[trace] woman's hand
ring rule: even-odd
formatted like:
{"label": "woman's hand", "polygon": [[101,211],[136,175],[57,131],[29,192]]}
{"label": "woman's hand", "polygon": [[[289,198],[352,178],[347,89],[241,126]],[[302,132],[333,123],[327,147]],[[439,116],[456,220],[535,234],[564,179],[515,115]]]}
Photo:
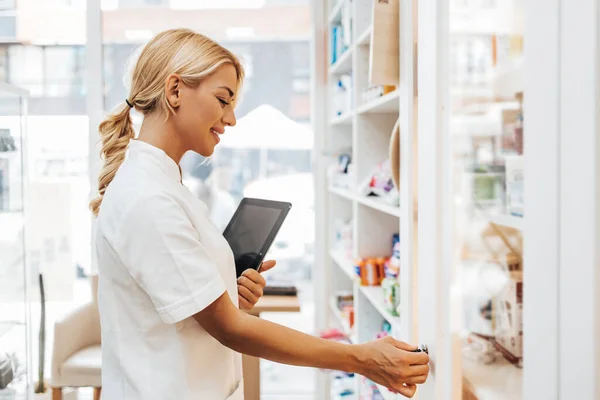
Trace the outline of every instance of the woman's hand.
{"label": "woman's hand", "polygon": [[362,353],[361,357],[362,371],[358,372],[367,378],[409,398],[413,397],[416,391],[416,384],[421,384],[425,382],[429,373],[429,356],[423,352],[411,352],[417,348],[390,337],[380,339],[360,345]]}
{"label": "woman's hand", "polygon": [[[240,308],[245,311],[250,311],[254,306],[263,294],[263,289],[266,284],[266,282],[259,272],[253,269],[246,269],[243,273],[237,280],[238,290],[238,299]],[[275,261],[270,260],[262,263],[260,268],[260,272],[265,272],[271,269],[276,265]]]}

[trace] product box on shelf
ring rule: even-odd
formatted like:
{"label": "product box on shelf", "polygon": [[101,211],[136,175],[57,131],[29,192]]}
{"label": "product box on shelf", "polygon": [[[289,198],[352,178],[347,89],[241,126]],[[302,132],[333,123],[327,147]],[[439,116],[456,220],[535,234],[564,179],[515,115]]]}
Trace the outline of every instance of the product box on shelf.
{"label": "product box on shelf", "polygon": [[519,111],[520,110],[516,109],[507,108],[502,110],[501,115],[502,125],[501,148],[502,152],[506,154],[517,154],[517,147],[515,135],[515,131],[517,123],[519,116]]}
{"label": "product box on shelf", "polygon": [[343,35],[344,34],[343,29],[341,25],[334,25],[331,27],[330,40],[330,62],[332,65],[336,63],[347,48],[344,44],[344,40]]}
{"label": "product box on shelf", "polygon": [[347,323],[350,328],[353,328],[354,324],[354,297],[352,292],[343,291],[339,291],[335,293],[334,301],[335,307],[339,310],[341,318]]}
{"label": "product box on shelf", "polygon": [[[399,275],[400,261],[400,241],[399,234],[395,233],[392,237],[392,256],[376,257],[368,257],[356,259],[354,263],[354,269],[355,273],[360,280],[360,284],[364,286],[379,286],[387,277],[391,280],[397,280]],[[393,287],[390,284],[388,288]]]}
{"label": "product box on shelf", "polygon": [[334,244],[333,248],[341,253],[346,259],[351,259],[353,255],[353,220],[345,220],[339,219],[334,222],[335,235]]}
{"label": "product box on shelf", "polygon": [[360,184],[359,191],[360,194],[366,196],[376,196],[384,202],[392,206],[399,206],[399,192],[395,186],[393,180],[390,161],[389,159],[379,163],[379,164],[375,167],[370,175]]}
{"label": "product box on shelf", "polygon": [[389,258],[378,258],[372,257],[370,258],[364,258],[356,260],[354,266],[355,272],[360,280],[360,284],[364,286],[379,286],[385,277],[384,266]]}
{"label": "product box on shelf", "polygon": [[332,103],[333,117],[337,117],[345,114],[351,110],[353,105],[353,100],[352,74],[343,74],[334,84],[332,96]]}
{"label": "product box on shelf", "polygon": [[369,60],[369,81],[371,84],[392,85],[397,85],[399,82],[399,65],[400,61],[399,54],[399,0],[390,0],[386,1],[373,1],[372,24],[373,28],[371,38]]}
{"label": "product box on shelf", "polygon": [[356,385],[356,375],[352,373],[348,373],[337,371],[332,371],[331,397],[335,400],[347,400],[358,399],[355,389]]}
{"label": "product box on shelf", "polygon": [[518,366],[522,366],[523,354],[523,271],[510,272],[510,278],[504,288],[494,299],[495,335],[496,347],[504,356],[510,362]]}
{"label": "product box on shelf", "polygon": [[384,307],[391,315],[395,316],[399,316],[398,309],[400,302],[400,287],[398,279],[390,277],[385,277],[381,283],[383,291],[384,301]]}
{"label": "product box on shelf", "polygon": [[327,169],[329,184],[332,187],[344,188],[347,189],[352,187],[353,173],[351,151],[346,151],[336,155],[336,162],[331,164]]}
{"label": "product box on shelf", "polygon": [[524,216],[524,196],[523,192],[524,188],[524,173],[523,156],[508,156],[506,159],[506,196],[507,210],[510,215],[522,217]]}
{"label": "product box on shelf", "polygon": [[367,103],[383,96],[396,90],[396,85],[368,85],[363,91],[361,95],[361,99],[363,104]]}
{"label": "product box on shelf", "polygon": [[384,399],[378,388],[375,383],[364,377],[360,377],[362,378],[361,387],[361,398],[371,400],[384,400]]}

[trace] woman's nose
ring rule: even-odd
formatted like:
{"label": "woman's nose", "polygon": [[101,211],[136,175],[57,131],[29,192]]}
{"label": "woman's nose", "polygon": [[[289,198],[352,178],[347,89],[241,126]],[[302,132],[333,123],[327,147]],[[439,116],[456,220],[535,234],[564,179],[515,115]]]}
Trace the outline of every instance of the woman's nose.
{"label": "woman's nose", "polygon": [[235,114],[233,110],[231,109],[226,111],[223,117],[223,121],[224,125],[229,126],[235,126],[237,121],[236,120]]}

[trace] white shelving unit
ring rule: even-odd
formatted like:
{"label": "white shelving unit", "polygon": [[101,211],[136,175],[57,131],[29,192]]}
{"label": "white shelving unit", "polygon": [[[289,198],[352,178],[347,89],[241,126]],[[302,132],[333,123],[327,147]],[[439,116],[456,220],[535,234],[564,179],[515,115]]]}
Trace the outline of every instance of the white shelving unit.
{"label": "white shelving unit", "polygon": [[384,400],[396,400],[400,398],[402,398],[396,394],[391,392],[386,388],[381,385],[378,384],[376,385]]}
{"label": "white shelving unit", "polygon": [[374,100],[364,104],[358,108],[358,113],[361,114],[371,113],[375,114],[384,113],[390,113],[398,110],[399,106],[399,101],[400,91],[396,90],[392,92],[384,95]]}
{"label": "white shelving unit", "polygon": [[343,188],[329,187],[329,192],[334,195],[335,195],[352,202],[358,203],[370,208],[395,217],[400,217],[401,209],[398,207],[387,204],[382,200],[376,197],[370,197],[362,196],[352,192],[351,190]]}
{"label": "white shelving unit", "polygon": [[345,51],[336,62],[336,63],[330,66],[329,72],[332,76],[350,72],[352,69],[352,61],[353,47],[351,47]]}
{"label": "white shelving unit", "polygon": [[[389,145],[393,128],[400,115],[401,93],[400,87],[380,97],[364,102],[362,92],[369,87],[369,61],[372,36],[372,0],[333,0],[325,12],[326,43],[331,43],[329,36],[332,24],[341,24],[344,7],[351,6],[352,42],[333,65],[327,66],[325,76],[327,89],[324,97],[326,121],[324,125],[323,147],[317,150],[324,154],[339,154],[348,151],[351,155],[353,172],[350,188],[337,187],[329,180],[319,190],[326,192],[322,215],[327,245],[321,261],[326,271],[324,275],[329,277],[323,297],[328,312],[327,325],[331,328],[336,327],[349,334],[353,343],[363,343],[374,339],[383,329],[385,323],[389,324],[393,336],[400,337],[401,317],[393,315],[385,308],[382,286],[362,286],[354,270],[354,263],[358,258],[391,257],[393,234],[399,234],[402,208],[388,204],[378,197],[361,195],[358,190],[359,184],[368,178],[378,164],[387,160],[389,156]],[[336,291],[353,291],[355,323],[352,332],[336,307],[333,296]],[[351,76],[352,95],[350,108],[336,113],[334,86],[344,74]],[[335,231],[338,221],[352,221],[352,254],[338,250]],[[394,400],[400,397],[382,388],[381,392],[386,400]],[[326,399],[330,389],[326,387],[317,397]],[[325,45],[325,60],[330,61],[329,45]],[[357,397],[361,389],[357,379]],[[329,164],[335,163],[336,159],[330,158]]]}
{"label": "white shelving unit", "polygon": [[347,275],[349,279],[353,281],[357,279],[352,267],[352,260],[348,259],[339,251],[335,250],[330,250],[330,257],[334,264],[339,268]]}
{"label": "white shelving unit", "polygon": [[[371,340],[385,321],[393,327],[392,335],[408,343],[429,345],[432,369],[426,384],[419,386],[418,397],[424,400],[447,400],[451,398],[510,399],[592,398],[599,393],[597,379],[600,363],[597,349],[600,282],[597,272],[600,224],[598,220],[598,151],[597,87],[588,83],[598,81],[597,35],[581,35],[581,32],[597,32],[600,19],[592,2],[560,0],[551,4],[521,1],[491,3],[487,6],[423,0],[400,1],[400,87],[380,98],[364,102],[360,92],[368,85],[369,51],[375,37],[368,12],[374,0],[330,0],[330,5],[315,13],[316,72],[314,106],[317,150],[317,220],[323,229],[318,232],[317,297],[317,309],[319,326],[338,324],[339,313],[328,305],[332,292],[353,290],[355,310],[354,343]],[[401,256],[399,317],[388,314],[379,288],[359,286],[350,258],[377,256],[389,251],[388,239],[393,232],[400,232]],[[394,207],[360,195],[357,186],[386,155],[391,126],[400,118],[400,208]],[[352,41],[339,61],[329,67],[328,34],[330,26],[344,20],[345,5],[352,4]],[[325,171],[332,154],[351,153],[353,178],[347,189],[333,187]],[[521,271],[511,271],[498,281],[490,271],[504,245],[522,257]],[[341,74],[351,75],[352,104],[338,116],[331,108],[340,104],[332,85]],[[334,245],[340,220],[351,222],[353,251],[338,252]],[[502,208],[524,188],[524,218],[501,213]],[[488,176],[504,174],[498,182],[472,181],[473,165],[493,165]],[[522,166],[511,170],[499,159],[523,152]],[[478,351],[477,336],[490,346],[481,360],[473,355]],[[471,256],[482,254],[484,259],[470,274]],[[493,70],[466,68],[465,58]],[[385,400],[402,398],[379,387]],[[524,116],[524,143],[521,148],[519,126]],[[564,366],[582,363],[590,367],[583,370]],[[476,194],[482,199],[474,208],[469,200]],[[321,387],[318,398],[328,399],[329,392]],[[510,284],[501,292],[495,283]],[[517,364],[521,355],[525,356],[522,369]],[[522,111],[519,91],[525,93]],[[548,18],[536,18],[542,9]],[[523,309],[522,318],[512,311]]]}

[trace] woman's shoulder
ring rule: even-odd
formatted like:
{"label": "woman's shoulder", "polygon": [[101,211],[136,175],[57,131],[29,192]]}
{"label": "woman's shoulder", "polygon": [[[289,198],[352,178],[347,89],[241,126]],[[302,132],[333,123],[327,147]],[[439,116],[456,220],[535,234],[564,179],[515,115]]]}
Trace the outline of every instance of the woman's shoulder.
{"label": "woman's shoulder", "polygon": [[109,216],[122,220],[126,219],[128,215],[133,212],[138,213],[153,213],[155,208],[159,208],[163,205],[176,201],[174,192],[157,181],[143,177],[144,171],[139,171],[139,173],[124,173],[120,170],[116,175],[114,179],[108,186],[104,196],[98,218]]}

